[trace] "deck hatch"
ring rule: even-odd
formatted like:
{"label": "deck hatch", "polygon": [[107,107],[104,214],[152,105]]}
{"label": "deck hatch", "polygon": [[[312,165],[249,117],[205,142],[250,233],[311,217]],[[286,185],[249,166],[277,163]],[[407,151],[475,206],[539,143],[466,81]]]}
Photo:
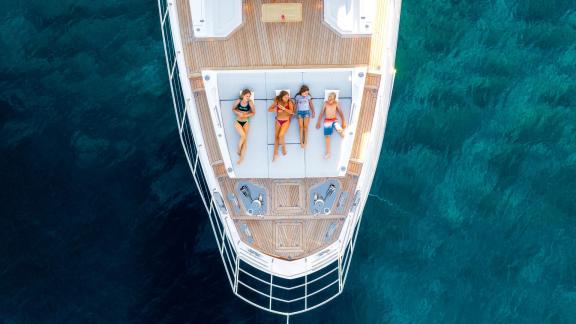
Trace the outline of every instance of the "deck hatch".
{"label": "deck hatch", "polygon": [[282,222],[276,224],[275,228],[275,232],[276,250],[284,252],[303,252],[303,226],[302,222]]}
{"label": "deck hatch", "polygon": [[299,181],[288,181],[286,182],[276,182],[274,188],[274,206],[275,212],[280,213],[300,214],[305,210],[302,208],[304,205],[304,192],[303,187]]}

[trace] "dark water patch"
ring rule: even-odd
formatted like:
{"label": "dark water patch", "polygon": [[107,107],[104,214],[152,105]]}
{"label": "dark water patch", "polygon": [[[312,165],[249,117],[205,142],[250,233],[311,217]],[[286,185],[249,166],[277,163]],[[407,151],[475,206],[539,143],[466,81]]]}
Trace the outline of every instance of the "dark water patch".
{"label": "dark water patch", "polygon": [[565,19],[562,19],[562,24],[540,23],[528,24],[523,30],[520,38],[525,45],[530,47],[534,47],[534,50],[545,50],[551,47],[558,47],[567,45],[576,41],[575,28],[566,24]]}
{"label": "dark water patch", "polygon": [[519,18],[530,22],[535,21],[556,21],[569,12],[574,12],[575,9],[573,1],[567,0],[557,0],[546,3],[536,0],[527,0],[515,5],[514,13]]}
{"label": "dark water patch", "polygon": [[17,110],[10,101],[6,100],[1,100],[0,103],[0,127],[3,127],[4,125],[9,119],[14,118],[17,113]]}

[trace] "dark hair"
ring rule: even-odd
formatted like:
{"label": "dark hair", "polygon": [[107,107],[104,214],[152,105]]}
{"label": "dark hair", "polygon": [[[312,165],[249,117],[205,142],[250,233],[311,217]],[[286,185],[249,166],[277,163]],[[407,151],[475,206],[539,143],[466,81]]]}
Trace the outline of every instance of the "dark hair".
{"label": "dark hair", "polygon": [[240,98],[238,99],[243,99],[243,98],[245,95],[250,93],[251,95],[251,90],[247,89],[245,89],[241,91]]}
{"label": "dark hair", "polygon": [[286,90],[282,90],[275,98],[276,101],[278,102],[282,102],[282,98],[287,95],[289,95],[289,94]]}
{"label": "dark hair", "polygon": [[298,93],[296,94],[298,95],[302,95],[303,92],[309,91],[309,87],[306,85],[302,85]]}

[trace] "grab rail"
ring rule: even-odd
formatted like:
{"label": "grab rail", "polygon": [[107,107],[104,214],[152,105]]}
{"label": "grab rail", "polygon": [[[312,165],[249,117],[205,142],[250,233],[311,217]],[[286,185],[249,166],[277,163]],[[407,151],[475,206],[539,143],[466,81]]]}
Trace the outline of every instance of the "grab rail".
{"label": "grab rail", "polygon": [[215,104],[214,109],[215,113],[217,117],[217,124],[219,128],[222,128],[222,125],[219,112],[217,104],[216,106]]}
{"label": "grab rail", "polygon": [[353,123],[354,112],[356,107],[356,102],[353,102],[352,105],[349,116],[348,121],[348,125],[352,125]]}

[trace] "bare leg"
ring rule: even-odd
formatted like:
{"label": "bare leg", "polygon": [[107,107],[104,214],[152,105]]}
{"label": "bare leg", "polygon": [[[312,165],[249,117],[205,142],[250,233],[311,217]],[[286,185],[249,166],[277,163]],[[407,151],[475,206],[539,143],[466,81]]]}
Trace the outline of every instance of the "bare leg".
{"label": "bare leg", "polygon": [[302,149],[305,145],[304,130],[304,124],[303,126],[304,119],[302,118],[298,118],[298,121],[300,133],[300,142]]}
{"label": "bare leg", "polygon": [[307,144],[308,140],[308,127],[310,119],[311,118],[307,117],[303,119],[303,126],[304,144],[304,148]]}
{"label": "bare leg", "polygon": [[243,127],[244,133],[244,140],[243,145],[240,146],[240,157],[237,163],[240,164],[243,160],[244,156],[247,146],[247,137],[250,127],[250,123],[245,123]]}
{"label": "bare leg", "polygon": [[326,153],[324,157],[325,159],[329,159],[330,157],[330,136],[325,136],[326,146]]}
{"label": "bare leg", "polygon": [[282,146],[282,151],[283,155],[286,155],[287,154],[285,141],[285,135],[288,130],[290,122],[289,121],[284,123],[283,124],[280,129],[279,136],[279,142]]}
{"label": "bare leg", "polygon": [[[246,140],[246,134],[244,129],[237,121],[236,123],[235,121],[234,126],[237,132],[240,136],[240,139],[238,145],[238,149],[237,151],[238,155],[241,155],[241,150]],[[242,157],[241,156],[238,163],[240,163],[242,159]]]}
{"label": "bare leg", "polygon": [[341,137],[344,137],[344,130],[338,122],[335,122],[334,125],[334,127],[338,133]]}
{"label": "bare leg", "polygon": [[278,154],[279,139],[280,127],[278,122],[276,121],[274,122],[275,126],[274,147],[273,156],[272,161],[274,162]]}

